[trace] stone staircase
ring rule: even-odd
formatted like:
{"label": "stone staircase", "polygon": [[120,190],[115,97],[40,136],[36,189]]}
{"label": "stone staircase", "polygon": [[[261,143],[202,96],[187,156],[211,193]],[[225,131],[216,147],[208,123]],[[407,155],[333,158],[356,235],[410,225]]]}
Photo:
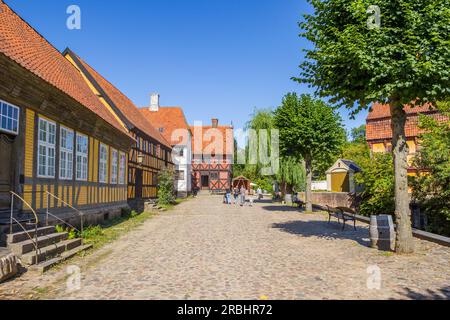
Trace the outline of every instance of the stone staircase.
{"label": "stone staircase", "polygon": [[69,235],[67,232],[58,233],[53,225],[46,227],[42,227],[24,232],[24,231],[6,235],[6,240],[7,248],[18,257],[24,266],[37,271],[44,272],[53,266],[63,261],[72,257],[81,252],[91,248],[93,245],[84,245],[82,239],[68,239]]}

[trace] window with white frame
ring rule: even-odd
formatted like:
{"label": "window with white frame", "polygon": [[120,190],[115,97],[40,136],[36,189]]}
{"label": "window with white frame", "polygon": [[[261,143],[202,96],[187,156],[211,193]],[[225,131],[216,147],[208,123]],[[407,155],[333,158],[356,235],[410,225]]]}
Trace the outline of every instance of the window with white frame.
{"label": "window with white frame", "polygon": [[55,152],[56,130],[56,125],[55,123],[39,117],[38,130],[38,177],[47,178],[55,178]]}
{"label": "window with white frame", "polygon": [[5,132],[17,135],[19,131],[19,108],[10,104],[0,100],[0,130]]}
{"label": "window with white frame", "polygon": [[76,136],[76,180],[81,181],[87,181],[88,173],[88,137],[84,135],[77,133]]}
{"label": "window with white frame", "polygon": [[118,178],[118,151],[113,149],[111,153],[111,184],[117,184]]}
{"label": "window with white frame", "polygon": [[126,162],[126,156],[125,154],[121,152],[120,154],[119,163],[119,184],[123,185],[125,184],[125,180]]}
{"label": "window with white frame", "polygon": [[99,182],[102,183],[107,183],[108,177],[107,178],[108,160],[108,148],[105,144],[100,144],[100,149],[99,168]]}
{"label": "window with white frame", "polygon": [[59,177],[63,180],[72,180],[73,176],[73,161],[74,139],[74,131],[65,127],[61,126],[60,129],[60,172]]}

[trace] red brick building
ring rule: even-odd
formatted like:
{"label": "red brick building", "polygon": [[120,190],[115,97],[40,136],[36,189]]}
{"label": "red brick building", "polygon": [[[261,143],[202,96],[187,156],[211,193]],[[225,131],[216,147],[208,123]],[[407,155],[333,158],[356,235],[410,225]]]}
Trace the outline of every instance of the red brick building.
{"label": "red brick building", "polygon": [[212,192],[222,192],[231,187],[232,177],[232,168],[234,153],[234,138],[232,126],[219,126],[218,119],[212,119],[212,124],[209,126],[201,126],[195,125],[190,128],[193,135],[192,148],[193,152],[192,167],[192,183],[193,189],[202,190],[208,190]]}
{"label": "red brick building", "polygon": [[[369,114],[367,120],[366,135],[367,141],[372,152],[390,152],[392,149],[392,142],[391,115],[389,105],[376,103],[372,106],[372,110]],[[431,105],[425,105],[420,107],[415,107],[405,106],[405,111],[407,114],[407,121],[405,127],[405,131],[409,148],[409,152],[408,161],[411,161],[413,157],[419,148],[419,135],[423,132],[418,128],[419,114],[424,114],[432,117],[438,120],[443,121],[447,120],[447,117],[443,115],[437,110],[432,108]],[[410,168],[410,173],[414,172],[414,168]]]}

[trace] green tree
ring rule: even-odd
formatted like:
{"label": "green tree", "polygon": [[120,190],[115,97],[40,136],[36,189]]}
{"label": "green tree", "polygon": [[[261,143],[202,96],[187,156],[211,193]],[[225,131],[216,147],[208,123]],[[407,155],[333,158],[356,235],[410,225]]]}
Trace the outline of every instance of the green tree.
{"label": "green tree", "polygon": [[161,171],[158,175],[158,204],[163,205],[169,205],[175,203],[174,175],[174,171],[166,168]]}
{"label": "green tree", "polygon": [[[280,167],[277,173],[273,176],[266,176],[261,173],[262,164],[258,162],[257,164],[248,164],[239,166],[237,171],[235,169],[235,176],[242,175],[250,179],[264,189],[271,191],[273,182],[277,181],[281,187],[283,195],[294,190],[300,191],[304,190],[305,175],[303,162],[298,159],[280,157],[279,163]],[[246,130],[254,130],[258,142],[261,138],[261,130],[267,130],[267,144],[271,145],[271,130],[274,129],[274,112],[270,109],[255,109],[245,127]],[[247,158],[249,158],[249,146],[247,145],[245,150]],[[257,152],[259,152],[259,144],[257,147]],[[268,151],[270,152],[270,147]]]}
{"label": "green tree", "polygon": [[[252,130],[256,134],[255,137],[257,142],[256,149],[257,155],[259,155],[259,151],[260,143],[264,143],[263,138],[261,132],[263,130],[267,132],[267,136],[266,145],[269,146],[271,145],[271,131],[274,127],[273,120],[273,111],[270,109],[256,109],[256,107],[249,121],[246,123],[245,128],[248,133],[248,130]],[[263,164],[257,159],[253,160],[257,160],[256,164],[247,164],[244,172],[246,172],[249,178],[255,179],[262,177],[261,169],[263,168]],[[248,160],[250,158],[249,149],[249,145],[247,145],[246,152]],[[267,149],[268,155],[270,157],[270,148]]]}
{"label": "green tree", "polygon": [[[306,57],[300,66],[302,75],[294,80],[314,86],[319,96],[330,98],[330,102],[351,109],[354,114],[369,107],[370,103],[378,101],[390,105],[392,119],[394,168],[395,174],[395,214],[398,227],[397,232],[396,251],[400,253],[414,252],[414,248],[410,218],[407,171],[408,165],[407,161],[408,149],[405,132],[406,115],[404,105],[421,105],[426,102],[434,103],[439,100],[447,100],[450,94],[450,0],[419,1],[415,0],[308,0],[314,8],[314,13],[305,15],[300,25],[303,30],[302,35],[313,44],[310,49],[306,49]],[[368,7],[377,4],[381,14],[381,25],[370,23],[376,15],[375,9],[368,14]]]}
{"label": "green tree", "polygon": [[350,160],[355,162],[359,167],[364,168],[370,165],[371,158],[370,153],[370,149],[367,143],[351,142],[346,142],[342,148],[340,157],[344,159]]}
{"label": "green tree", "polygon": [[392,163],[392,155],[390,154],[379,153],[374,155],[370,161],[363,162],[361,166],[362,172],[355,174],[355,181],[358,185],[362,185],[364,188],[363,192],[359,195],[359,212],[363,215],[367,216],[381,214],[394,214],[395,210],[394,191],[394,173]]}
{"label": "green tree", "polygon": [[419,126],[424,132],[421,136],[421,147],[414,161],[416,167],[423,170],[412,180],[413,192],[413,198],[418,201],[427,216],[428,222],[428,231],[435,232],[443,235],[450,236],[450,103],[445,104],[440,104],[439,108],[442,114],[447,117],[447,121],[438,121],[431,116],[420,115]]}
{"label": "green tree", "polygon": [[294,191],[300,192],[305,191],[305,182],[306,184],[305,175],[305,167],[303,163],[296,158],[291,156],[292,157],[284,157],[280,159],[280,167],[276,175],[277,182],[280,184],[282,194],[285,195]]}
{"label": "green tree", "polygon": [[361,126],[354,128],[351,131],[352,142],[362,143],[366,143],[366,125],[361,125]]}
{"label": "green tree", "polygon": [[279,129],[280,145],[280,153],[282,157],[287,158],[303,159],[305,164],[306,176],[306,186],[305,191],[306,195],[307,211],[312,211],[312,193],[311,189],[312,183],[313,161],[322,158],[326,158],[330,155],[338,153],[345,140],[345,131],[342,126],[342,121],[340,117],[333,109],[320,100],[316,100],[308,95],[302,95],[299,97],[294,93],[289,93],[284,98],[281,105],[275,112],[275,126]]}

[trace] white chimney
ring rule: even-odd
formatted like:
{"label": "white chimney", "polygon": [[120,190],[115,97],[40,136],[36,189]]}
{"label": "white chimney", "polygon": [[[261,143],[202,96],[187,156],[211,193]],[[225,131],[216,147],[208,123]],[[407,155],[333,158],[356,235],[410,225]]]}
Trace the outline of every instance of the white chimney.
{"label": "white chimney", "polygon": [[155,112],[159,111],[159,107],[160,107],[159,101],[160,95],[157,93],[152,93],[151,95],[150,110]]}

